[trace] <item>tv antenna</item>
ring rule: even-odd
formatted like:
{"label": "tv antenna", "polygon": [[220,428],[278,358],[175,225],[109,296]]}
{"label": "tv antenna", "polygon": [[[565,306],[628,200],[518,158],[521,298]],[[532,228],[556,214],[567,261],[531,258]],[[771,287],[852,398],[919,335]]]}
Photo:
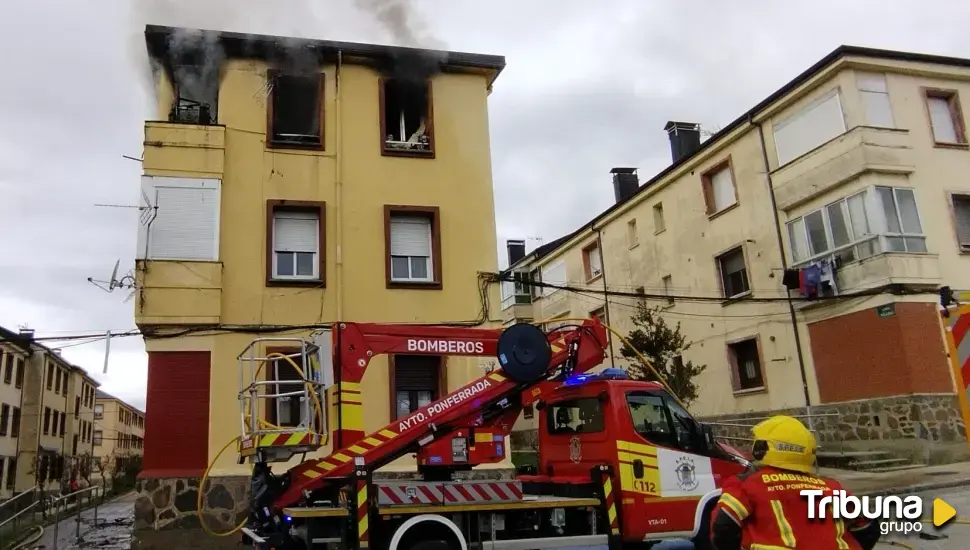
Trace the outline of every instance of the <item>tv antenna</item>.
{"label": "tv antenna", "polygon": [[91,283],[105,291],[110,293],[117,288],[130,288],[134,289],[135,285],[135,281],[130,272],[119,279],[118,274],[120,264],[120,260],[117,260],[108,280],[100,280],[89,277],[86,279]]}

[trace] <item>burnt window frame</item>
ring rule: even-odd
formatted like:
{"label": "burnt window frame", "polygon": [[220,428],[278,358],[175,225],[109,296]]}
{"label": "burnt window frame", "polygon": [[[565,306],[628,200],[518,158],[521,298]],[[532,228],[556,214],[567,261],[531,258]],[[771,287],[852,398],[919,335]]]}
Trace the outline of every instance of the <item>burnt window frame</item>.
{"label": "burnt window frame", "polygon": [[[732,389],[735,394],[742,394],[766,391],[767,383],[763,353],[759,334],[725,342],[728,361],[731,371],[731,377]],[[757,365],[757,375],[754,379],[741,375],[742,365],[738,351],[741,346],[752,346]],[[753,385],[749,382],[758,382]]]}
{"label": "burnt window frame", "polygon": [[430,78],[422,80],[426,88],[426,101],[427,107],[426,114],[427,122],[428,150],[412,150],[387,148],[386,141],[388,122],[386,118],[386,88],[388,84],[402,80],[390,77],[382,77],[378,79],[379,107],[378,115],[380,124],[379,143],[382,156],[435,159],[436,151],[434,124],[433,82]]}
{"label": "burnt window frame", "polygon": [[267,69],[266,81],[267,91],[266,97],[267,117],[265,142],[268,149],[295,149],[321,151],[325,151],[326,119],[326,73],[321,70],[318,76],[318,85],[317,98],[319,110],[319,143],[311,143],[295,142],[275,139],[274,118],[276,95],[276,82],[280,76],[312,78],[312,75],[304,75],[286,74],[282,69]]}

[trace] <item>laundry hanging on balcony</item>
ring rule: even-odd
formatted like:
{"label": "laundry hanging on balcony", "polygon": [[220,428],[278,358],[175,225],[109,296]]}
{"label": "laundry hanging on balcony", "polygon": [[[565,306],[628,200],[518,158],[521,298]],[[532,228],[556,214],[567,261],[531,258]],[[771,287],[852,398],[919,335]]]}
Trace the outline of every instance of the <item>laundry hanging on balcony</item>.
{"label": "laundry hanging on balcony", "polygon": [[821,296],[833,296],[838,294],[838,290],[835,275],[837,268],[836,260],[824,259],[810,264],[804,267],[795,269],[786,269],[783,278],[783,285],[790,290],[796,290],[803,296],[811,299]]}

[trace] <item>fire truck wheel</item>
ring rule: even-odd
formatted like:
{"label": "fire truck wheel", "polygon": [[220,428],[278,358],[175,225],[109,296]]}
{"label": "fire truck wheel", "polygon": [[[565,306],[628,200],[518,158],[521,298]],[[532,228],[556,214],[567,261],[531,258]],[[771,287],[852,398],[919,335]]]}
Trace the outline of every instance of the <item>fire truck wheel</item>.
{"label": "fire truck wheel", "polygon": [[701,516],[701,521],[697,536],[691,541],[694,546],[694,550],[714,550],[710,540],[710,525],[711,517],[718,500],[715,498],[707,503]]}
{"label": "fire truck wheel", "polygon": [[457,547],[450,546],[449,542],[442,540],[427,540],[425,541],[421,541],[411,546],[409,550],[455,550]]}
{"label": "fire truck wheel", "polygon": [[546,335],[540,328],[528,323],[517,323],[504,330],[497,341],[497,356],[504,372],[516,382],[525,383],[534,382],[542,378],[547,374],[552,358],[552,351]]}

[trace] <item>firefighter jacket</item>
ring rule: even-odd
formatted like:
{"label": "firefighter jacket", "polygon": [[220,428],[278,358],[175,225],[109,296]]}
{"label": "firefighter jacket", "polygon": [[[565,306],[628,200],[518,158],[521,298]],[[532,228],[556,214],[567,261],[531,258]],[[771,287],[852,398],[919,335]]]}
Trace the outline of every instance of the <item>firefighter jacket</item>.
{"label": "firefighter jacket", "polygon": [[879,535],[877,523],[866,519],[847,525],[845,520],[832,518],[830,509],[824,519],[818,519],[818,510],[814,511],[817,519],[809,519],[808,498],[800,495],[802,489],[815,489],[829,492],[844,489],[837,480],[764,466],[748,471],[725,482],[717,505],[713,513],[711,539],[713,546],[718,550],[775,550],[792,549],[829,550],[869,550],[874,546]]}

